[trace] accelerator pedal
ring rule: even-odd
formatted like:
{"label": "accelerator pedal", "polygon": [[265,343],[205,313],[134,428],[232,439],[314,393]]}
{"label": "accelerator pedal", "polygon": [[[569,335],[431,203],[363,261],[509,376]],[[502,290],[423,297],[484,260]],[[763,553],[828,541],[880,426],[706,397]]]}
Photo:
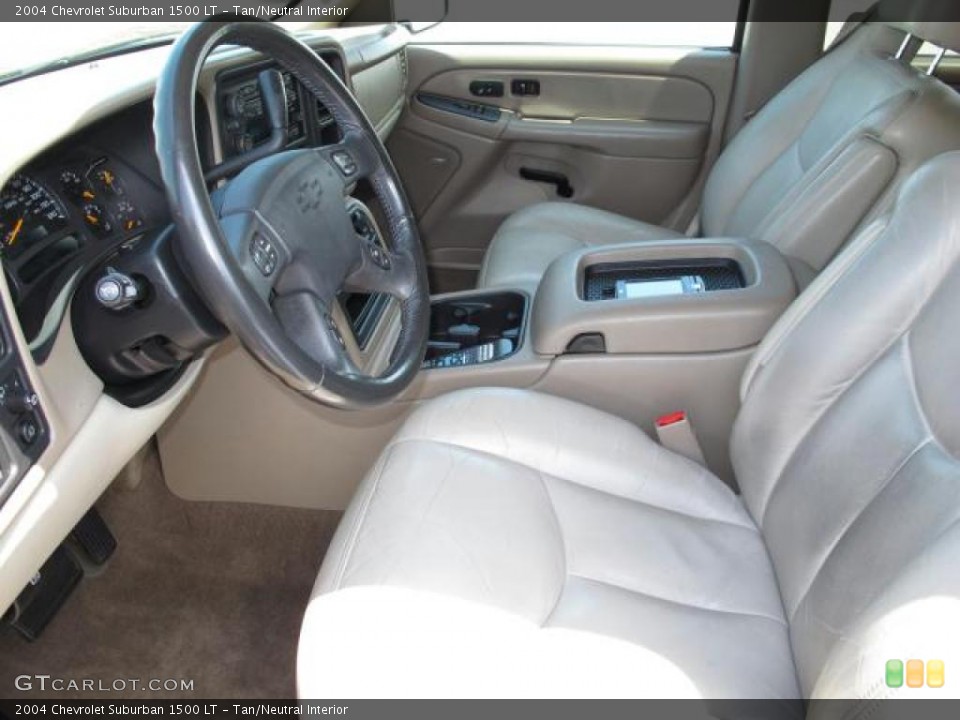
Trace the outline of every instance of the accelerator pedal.
{"label": "accelerator pedal", "polygon": [[95,507],[91,508],[74,528],[69,537],[90,561],[97,566],[102,566],[111,557],[117,546],[116,539]]}

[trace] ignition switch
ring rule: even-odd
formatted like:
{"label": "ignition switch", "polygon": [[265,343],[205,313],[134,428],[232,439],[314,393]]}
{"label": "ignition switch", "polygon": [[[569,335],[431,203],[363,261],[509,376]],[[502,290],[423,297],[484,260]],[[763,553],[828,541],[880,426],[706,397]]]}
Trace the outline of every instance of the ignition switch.
{"label": "ignition switch", "polygon": [[141,291],[136,281],[127,275],[108,267],[107,272],[97,283],[95,287],[96,298],[103,306],[111,310],[118,311],[126,308],[138,301],[141,297]]}

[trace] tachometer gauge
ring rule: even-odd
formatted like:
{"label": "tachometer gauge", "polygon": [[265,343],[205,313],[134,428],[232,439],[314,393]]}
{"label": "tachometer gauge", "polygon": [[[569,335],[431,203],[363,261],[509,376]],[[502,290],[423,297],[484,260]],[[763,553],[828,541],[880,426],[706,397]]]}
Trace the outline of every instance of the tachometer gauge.
{"label": "tachometer gauge", "polygon": [[115,217],[121,228],[124,232],[129,232],[140,228],[143,224],[143,219],[132,203],[126,200],[120,200],[115,207]]}
{"label": "tachometer gauge", "polygon": [[41,240],[66,225],[67,219],[65,210],[61,202],[42,184],[23,174],[15,174],[0,193],[0,241],[5,257],[15,257],[32,244]]}

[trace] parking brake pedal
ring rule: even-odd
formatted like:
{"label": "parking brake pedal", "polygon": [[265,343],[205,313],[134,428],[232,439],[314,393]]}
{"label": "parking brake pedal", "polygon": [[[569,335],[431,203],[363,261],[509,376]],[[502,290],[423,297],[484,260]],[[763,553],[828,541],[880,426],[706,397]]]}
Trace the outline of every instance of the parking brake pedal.
{"label": "parking brake pedal", "polygon": [[31,641],[37,640],[43,630],[67,599],[82,577],[83,573],[81,566],[68,550],[62,544],[54,551],[28,585],[20,594],[5,616],[6,620],[27,639]]}
{"label": "parking brake pedal", "polygon": [[30,641],[36,640],[66,601],[84,575],[84,561],[89,571],[91,565],[101,566],[111,557],[117,546],[116,540],[97,510],[92,507],[73,529],[65,542],[54,551],[2,618]]}

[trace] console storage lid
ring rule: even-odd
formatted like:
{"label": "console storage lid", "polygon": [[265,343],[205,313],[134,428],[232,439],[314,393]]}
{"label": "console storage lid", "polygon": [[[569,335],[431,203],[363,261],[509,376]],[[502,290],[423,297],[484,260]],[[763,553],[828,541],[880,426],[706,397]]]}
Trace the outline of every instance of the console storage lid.
{"label": "console storage lid", "polygon": [[[634,243],[575,251],[558,258],[548,269],[537,291],[531,318],[531,341],[537,354],[557,357],[582,344],[583,337],[592,339],[587,347],[602,347],[610,354],[695,353],[727,351],[755,346],[798,293],[795,282],[785,258],[770,244],[739,239],[681,239]],[[616,299],[617,282],[678,280],[693,277],[700,292]]]}

